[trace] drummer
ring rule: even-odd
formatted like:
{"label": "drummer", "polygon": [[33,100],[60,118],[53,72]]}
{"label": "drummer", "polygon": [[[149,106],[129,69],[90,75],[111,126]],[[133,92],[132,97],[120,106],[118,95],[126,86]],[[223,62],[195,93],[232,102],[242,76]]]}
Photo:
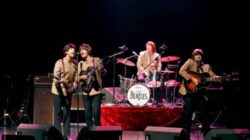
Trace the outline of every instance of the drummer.
{"label": "drummer", "polygon": [[151,96],[153,100],[154,102],[155,100],[155,103],[159,104],[163,103],[164,99],[165,99],[165,95],[162,88],[162,76],[161,72],[157,71],[157,61],[154,61],[150,64],[149,69],[148,78],[149,82],[147,84],[147,88],[148,86],[151,90]]}
{"label": "drummer", "polygon": [[151,62],[155,60],[156,62],[156,69],[159,73],[161,71],[162,67],[162,65],[160,59],[161,58],[160,54],[156,52],[156,46],[154,42],[152,41],[148,41],[145,46],[146,46],[146,50],[140,52],[139,57],[138,55],[137,66],[137,70],[138,68],[137,75],[137,80],[140,82],[144,81],[145,83],[145,78],[146,78],[150,70],[150,68],[149,66]]}

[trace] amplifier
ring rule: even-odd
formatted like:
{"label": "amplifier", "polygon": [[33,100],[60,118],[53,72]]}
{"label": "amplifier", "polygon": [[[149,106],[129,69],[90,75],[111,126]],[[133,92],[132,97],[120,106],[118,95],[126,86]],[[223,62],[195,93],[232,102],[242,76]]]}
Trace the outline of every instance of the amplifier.
{"label": "amplifier", "polygon": [[34,76],[34,85],[37,86],[47,86],[52,84],[52,79],[47,76]]}

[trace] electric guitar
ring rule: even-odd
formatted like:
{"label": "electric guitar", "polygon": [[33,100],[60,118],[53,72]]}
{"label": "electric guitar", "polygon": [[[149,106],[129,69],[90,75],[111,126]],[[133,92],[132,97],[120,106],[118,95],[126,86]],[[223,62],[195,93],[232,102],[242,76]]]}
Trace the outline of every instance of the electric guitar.
{"label": "electric guitar", "polygon": [[59,81],[59,82],[56,83],[56,87],[60,95],[67,96],[69,94],[73,94],[73,90],[74,90],[73,86],[73,82],[74,81],[70,82],[61,81],[61,79],[55,76],[51,73],[48,73],[48,77],[51,78],[53,78]]}
{"label": "electric guitar", "polygon": [[197,91],[201,88],[205,87],[212,84],[208,83],[210,82],[214,82],[231,81],[237,81],[240,79],[236,76],[238,76],[238,73],[234,73],[231,75],[222,76],[218,76],[214,79],[213,79],[210,77],[208,77],[208,73],[198,73],[190,71],[191,72],[188,72],[191,77],[192,78],[197,79],[198,83],[198,85],[195,85],[195,83],[191,81],[189,82],[186,81],[185,84],[185,86],[187,90],[188,91],[192,93],[192,92],[196,92]]}
{"label": "electric guitar", "polygon": [[90,92],[92,88],[92,84],[94,83],[96,79],[95,79],[94,75],[96,68],[94,67],[88,67],[86,71],[81,71],[79,75],[81,76],[83,75],[87,75],[87,79],[81,80],[81,86],[82,90],[86,93],[89,93]]}

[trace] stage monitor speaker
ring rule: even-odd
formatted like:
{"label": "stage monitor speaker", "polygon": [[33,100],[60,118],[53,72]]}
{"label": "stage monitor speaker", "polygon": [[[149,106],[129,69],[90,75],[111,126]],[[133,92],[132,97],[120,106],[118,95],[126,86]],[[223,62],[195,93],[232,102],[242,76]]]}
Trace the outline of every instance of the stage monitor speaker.
{"label": "stage monitor speaker", "polygon": [[183,128],[169,127],[165,127],[151,126],[147,126],[145,130],[144,131],[145,135],[145,139],[148,140],[184,140],[188,139],[188,135],[187,134],[184,130]]}
{"label": "stage monitor speaker", "polygon": [[210,130],[207,134],[206,133],[205,140],[250,140],[250,130],[248,129],[214,129]]}
{"label": "stage monitor speaker", "polygon": [[36,140],[34,136],[28,135],[17,135],[5,134],[3,135],[2,136],[2,140]]}
{"label": "stage monitor speaker", "polygon": [[35,124],[39,124],[52,125],[54,124],[53,105],[53,96],[51,93],[51,84],[50,80],[43,76],[36,76],[34,79],[34,98],[33,123]]}
{"label": "stage monitor speaker", "polygon": [[47,140],[64,140],[64,138],[60,131],[58,129],[53,126],[51,126],[48,130],[48,131],[46,135],[47,136]]}
{"label": "stage monitor speaker", "polygon": [[94,127],[83,127],[79,133],[77,137],[77,140],[121,140],[122,138],[122,128],[119,126],[96,126]]}
{"label": "stage monitor speaker", "polygon": [[50,127],[46,125],[30,124],[25,124],[21,123],[17,128],[17,134],[22,135],[29,135],[34,136],[36,140],[44,140],[46,135],[49,128]]}

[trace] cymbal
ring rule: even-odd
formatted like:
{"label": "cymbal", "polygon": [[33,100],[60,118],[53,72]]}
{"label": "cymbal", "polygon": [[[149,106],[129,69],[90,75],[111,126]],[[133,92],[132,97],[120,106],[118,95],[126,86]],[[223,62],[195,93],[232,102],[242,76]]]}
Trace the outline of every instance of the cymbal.
{"label": "cymbal", "polygon": [[132,61],[122,58],[118,58],[116,59],[117,63],[121,63],[128,66],[135,66],[135,62],[134,64]]}
{"label": "cymbal", "polygon": [[180,86],[181,84],[182,83],[175,80],[168,80],[168,81],[164,83],[164,85],[169,87],[176,86]]}
{"label": "cymbal", "polygon": [[163,62],[170,62],[179,60],[181,58],[178,56],[166,56],[168,57],[163,57],[160,59],[162,63]]}
{"label": "cymbal", "polygon": [[170,74],[171,73],[176,73],[174,71],[168,70],[162,70],[161,73],[166,73]]}

